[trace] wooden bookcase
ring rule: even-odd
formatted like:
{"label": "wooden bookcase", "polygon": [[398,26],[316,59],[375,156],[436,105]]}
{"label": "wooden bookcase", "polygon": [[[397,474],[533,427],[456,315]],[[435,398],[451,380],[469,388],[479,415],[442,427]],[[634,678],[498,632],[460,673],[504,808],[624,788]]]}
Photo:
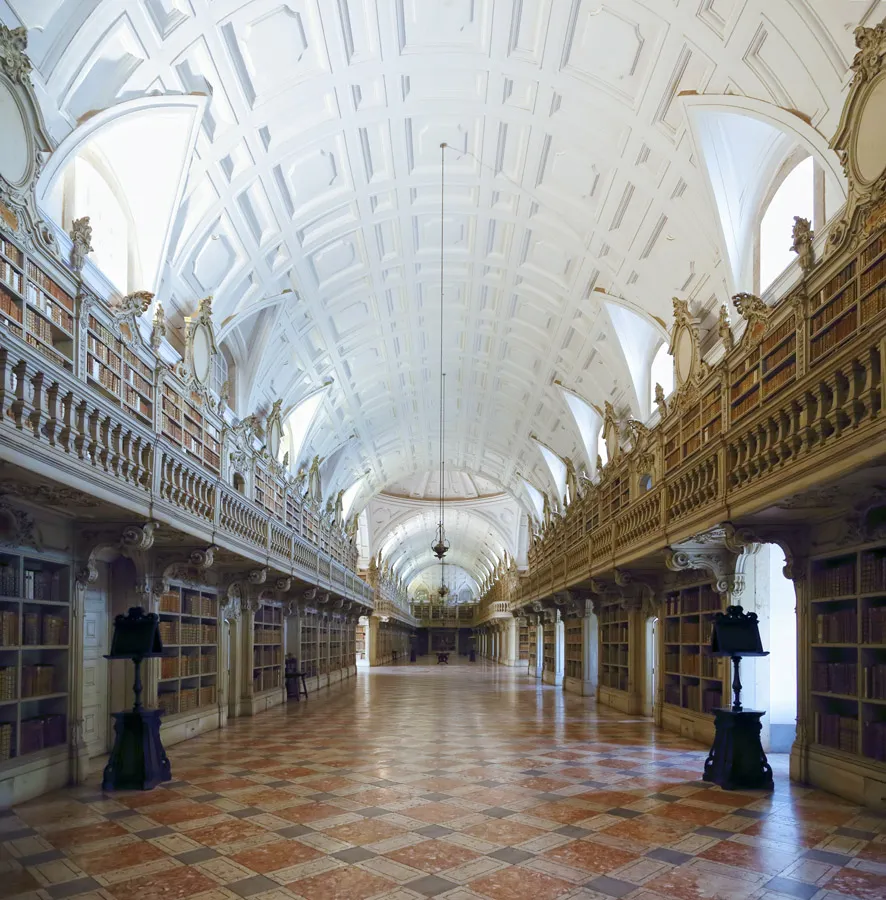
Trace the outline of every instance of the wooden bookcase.
{"label": "wooden bookcase", "polygon": [[537,655],[537,629],[535,625],[531,625],[528,630],[528,645],[527,649],[528,667],[531,674],[536,674],[538,662]]}
{"label": "wooden bookcase", "polygon": [[713,709],[723,705],[724,661],[711,655],[709,647],[713,618],[723,607],[722,597],[707,584],[676,590],[666,597],[663,640],[664,646],[664,703],[699,713],[712,715]]}
{"label": "wooden bookcase", "polygon": [[342,668],[342,648],[343,624],[341,620],[334,619],[329,622],[329,672],[337,671]]}
{"label": "wooden bookcase", "polygon": [[555,624],[550,622],[545,622],[543,629],[543,660],[544,671],[554,673],[556,670],[556,641]]}
{"label": "wooden bookcase", "polygon": [[358,623],[355,627],[355,659],[362,662],[367,660],[367,655],[366,626]]}
{"label": "wooden bookcase", "polygon": [[761,402],[795,380],[797,372],[796,344],[797,340],[796,319],[792,313],[769,325],[759,345],[755,347],[730,368],[729,386],[730,420],[734,423],[760,407]]}
{"label": "wooden bookcase", "polygon": [[159,661],[158,706],[167,716],[215,707],[217,700],[218,668],[218,595],[210,591],[173,586],[159,598],[160,637],[163,643],[163,655]]}
{"label": "wooden bookcase", "polygon": [[722,404],[720,386],[716,385],[705,393],[697,405],[689,406],[684,415],[677,417],[666,431],[664,437],[664,456],[665,472],[670,471],[699,450],[709,441],[721,433],[723,427]]}
{"label": "wooden bookcase", "polygon": [[282,687],[283,682],[283,610],[279,604],[264,602],[255,614],[253,628],[253,694]]}
{"label": "wooden bookcase", "polygon": [[850,754],[886,762],[886,544],[882,543],[858,550],[813,560],[811,576],[811,670],[808,682],[810,686],[814,742]]}
{"label": "wooden bookcase", "polygon": [[628,659],[629,649],[629,630],[628,613],[616,604],[611,604],[602,610],[599,617],[600,649],[600,679],[603,686],[627,692],[629,681]]}
{"label": "wooden bookcase", "polygon": [[105,394],[123,405],[127,410],[146,422],[153,422],[154,373],[151,367],[125,344],[96,313],[90,312],[87,317],[87,335],[85,369],[87,380]]}
{"label": "wooden bookcase", "polygon": [[579,680],[583,679],[583,664],[584,660],[583,645],[583,624],[581,619],[570,619],[565,622],[565,676]]}
{"label": "wooden bookcase", "polygon": [[329,648],[330,650],[330,621],[328,617],[321,614],[318,618],[318,644],[317,671],[318,675],[324,675],[329,673],[330,669]]}
{"label": "wooden bookcase", "polygon": [[0,323],[16,336],[24,339],[44,356],[56,364],[73,371],[75,349],[74,332],[74,298],[51,278],[26,255],[22,249],[4,235],[0,240]]}
{"label": "wooden bookcase", "polygon": [[527,661],[529,658],[529,626],[524,624],[519,627],[518,638],[518,659],[521,661]]}
{"label": "wooden bookcase", "polygon": [[301,617],[300,640],[300,665],[306,676],[311,677],[318,675],[318,613],[307,612]]}
{"label": "wooden bookcase", "polygon": [[254,487],[255,501],[274,517],[284,522],[286,513],[282,483],[277,481],[262,465],[257,464],[254,471],[255,475]]}
{"label": "wooden bookcase", "polygon": [[343,667],[351,667],[355,665],[357,657],[357,630],[359,627],[352,621],[348,621],[344,623],[343,634],[343,646],[344,648]]}
{"label": "wooden bookcase", "polygon": [[162,407],[161,432],[174,443],[213,472],[218,473],[220,469],[221,434],[218,425],[207,419],[198,407],[182,396],[174,384],[167,380],[163,383],[161,401]]}
{"label": "wooden bookcase", "polygon": [[2,552],[0,556],[0,767],[8,760],[67,744],[68,738],[67,722],[69,685],[70,583],[70,567],[47,558]]}

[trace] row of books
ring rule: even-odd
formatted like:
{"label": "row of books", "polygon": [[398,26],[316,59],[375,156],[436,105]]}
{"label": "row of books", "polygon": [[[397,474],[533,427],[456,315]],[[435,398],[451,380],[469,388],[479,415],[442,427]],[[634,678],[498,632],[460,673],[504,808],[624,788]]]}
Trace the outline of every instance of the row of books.
{"label": "row of books", "polygon": [[217,626],[208,624],[161,620],[159,624],[159,631],[161,640],[164,644],[209,645],[217,643]]}
{"label": "row of books", "polygon": [[878,591],[886,591],[886,553],[874,550],[861,553],[860,572],[861,593],[872,593]]}
{"label": "row of books", "polygon": [[623,643],[628,641],[628,626],[625,622],[624,624],[616,624],[604,626],[602,636],[603,643]]}
{"label": "row of books", "polygon": [[14,733],[14,724],[10,723],[0,723],[0,763],[13,757],[14,745],[13,739]]}
{"label": "row of books", "polygon": [[879,262],[862,272],[859,280],[861,293],[864,293],[868,291],[880,282],[886,277],[886,258],[882,258]]}
{"label": "row of books", "polygon": [[56,669],[54,665],[39,664],[37,665],[22,665],[21,670],[21,692],[23,698],[45,696],[56,692]]}
{"label": "row of books", "polygon": [[625,669],[617,668],[604,668],[602,679],[605,686],[617,690],[626,691],[628,687],[628,674]]}
{"label": "row of books", "polygon": [[602,661],[607,664],[624,665],[628,665],[628,649],[623,646],[610,645],[603,648]]}
{"label": "row of books", "polygon": [[0,258],[0,280],[17,292],[19,294],[23,294],[23,275],[6,260]]}
{"label": "row of books", "polygon": [[4,238],[0,236],[0,253],[19,267],[23,266],[23,252]]}
{"label": "row of books", "polygon": [[38,288],[43,291],[54,299],[60,302],[69,310],[73,310],[73,298],[50,278],[50,277],[40,270],[32,260],[28,260],[27,267],[27,275],[32,287]]}
{"label": "row of books", "polygon": [[857,753],[859,748],[858,739],[858,720],[854,717],[842,716],[836,713],[816,712],[813,717],[815,742],[850,753]]}
{"label": "row of books", "polygon": [[795,360],[786,364],[775,373],[766,379],[763,388],[764,397],[769,395],[777,391],[795,377],[796,371],[796,361]]}
{"label": "row of books", "polygon": [[865,755],[869,757],[882,762],[886,762],[886,721],[870,721],[863,723],[863,745]]}
{"label": "row of books", "polygon": [[858,639],[858,625],[857,612],[855,608],[815,615],[815,638],[814,643],[856,643]]}
{"label": "row of books", "polygon": [[869,699],[886,700],[886,663],[880,663],[863,667],[862,677],[863,697]]}
{"label": "row of books", "polygon": [[851,595],[855,593],[855,580],[856,568],[854,556],[835,564],[827,564],[820,567],[814,566],[812,576],[812,599],[825,599],[830,597]]}
{"label": "row of books", "polygon": [[120,382],[120,377],[108,367],[91,357],[87,359],[87,376],[99,382],[99,384],[110,392],[115,394],[119,392]]}
{"label": "row of books", "polygon": [[853,309],[847,313],[830,329],[820,334],[810,341],[810,353],[811,361],[815,361],[856,332],[858,318],[857,311]]}
{"label": "row of books", "polygon": [[278,629],[259,627],[255,627],[254,632],[254,643],[259,644],[277,644],[281,643],[282,637],[282,631]]}
{"label": "row of books", "polygon": [[48,715],[30,718],[21,722],[20,731],[20,748],[19,755],[24,755],[44,749],[65,744],[67,740],[66,727],[66,717],[61,714]]}
{"label": "row of books", "polygon": [[0,647],[5,647],[18,646],[20,641],[18,612],[9,610],[0,610]]}
{"label": "row of books", "polygon": [[88,334],[87,339],[87,351],[101,363],[106,365],[114,371],[119,374],[121,369],[121,359],[117,352],[112,351],[107,345],[99,340],[92,334]]}
{"label": "row of books", "polygon": [[65,646],[68,641],[68,623],[64,617],[49,613],[25,612],[23,619],[23,645],[28,646],[48,645],[53,646]]}
{"label": "row of books", "polygon": [[[10,295],[0,285],[0,312],[3,316],[19,325],[22,323],[22,314],[20,306],[15,302],[14,298]],[[17,328],[16,332],[20,337],[20,332]]]}
{"label": "row of books", "polygon": [[761,344],[761,350],[764,355],[770,353],[771,350],[777,346],[789,335],[795,332],[796,328],[794,316],[790,315],[773,331],[766,335]]}
{"label": "row of books", "polygon": [[[855,267],[854,262],[828,282],[819,294],[820,307],[811,317],[810,324],[813,334],[845,310],[855,299],[855,284],[851,283],[855,273]],[[838,291],[843,291],[836,297]]]}
{"label": "row of books", "polygon": [[863,611],[862,624],[862,642],[866,644],[886,644],[886,606],[880,607],[872,607]]}
{"label": "row of books", "polygon": [[759,404],[759,390],[754,390],[740,401],[732,406],[730,417],[732,422],[736,422],[741,418],[756,409]]}
{"label": "row of books", "polygon": [[857,675],[858,671],[856,663],[839,663],[813,662],[812,667],[812,691],[828,692],[856,696],[857,692]]}
{"label": "row of books", "polygon": [[217,692],[216,685],[209,685],[196,688],[186,688],[176,691],[162,692],[158,694],[158,707],[164,714],[169,715],[186,712],[196,709],[214,705],[216,702]]}
{"label": "row of books", "polygon": [[861,304],[861,313],[862,323],[865,325],[886,309],[886,284],[884,284],[862,299]]}
{"label": "row of books", "polygon": [[7,701],[17,699],[17,667],[13,666],[4,666],[0,668],[0,701]]}
{"label": "row of books", "polygon": [[277,646],[275,647],[263,647],[254,649],[254,666],[259,667],[263,666],[280,665],[282,662],[282,647]]}
{"label": "row of books", "polygon": [[254,672],[253,683],[253,689],[255,692],[272,689],[281,686],[281,668],[273,668],[271,669],[264,669]]}

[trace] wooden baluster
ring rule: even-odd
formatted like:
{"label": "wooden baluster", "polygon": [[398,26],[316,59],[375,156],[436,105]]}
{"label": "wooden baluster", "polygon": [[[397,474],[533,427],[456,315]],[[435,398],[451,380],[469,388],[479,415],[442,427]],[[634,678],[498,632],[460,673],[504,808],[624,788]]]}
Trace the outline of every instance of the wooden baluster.
{"label": "wooden baluster", "polygon": [[60,421],[59,416],[60,408],[60,387],[58,382],[53,382],[45,392],[46,418],[43,430],[51,447],[57,446],[58,436],[60,428]]}
{"label": "wooden baluster", "polygon": [[58,443],[66,453],[70,453],[73,448],[73,442],[76,429],[76,403],[72,392],[68,392],[60,399],[61,409],[61,416],[60,425],[58,433]]}
{"label": "wooden baluster", "polygon": [[839,369],[833,373],[833,411],[831,419],[834,430],[834,435],[837,439],[846,428],[852,424],[852,420],[849,410],[850,385],[849,378],[843,370]]}
{"label": "wooden baluster", "polygon": [[29,428],[37,439],[41,440],[43,436],[43,428],[47,417],[45,405],[44,375],[43,371],[36,371],[31,378],[32,392],[32,409],[28,417]]}
{"label": "wooden baluster", "polygon": [[7,417],[11,417],[11,409],[16,397],[16,377],[14,371],[14,366],[10,360],[7,349],[0,347],[0,417],[4,423]]}
{"label": "wooden baluster", "polygon": [[87,402],[84,400],[76,403],[74,414],[74,449],[79,459],[85,459],[87,446],[88,434],[88,422],[87,424],[88,411]]}
{"label": "wooden baluster", "polygon": [[110,462],[111,469],[118,478],[121,473],[123,465],[123,460],[121,451],[122,433],[122,424],[116,424],[111,427],[108,436],[109,440]]}
{"label": "wooden baluster", "polygon": [[111,421],[109,416],[102,415],[99,420],[97,433],[98,437],[97,459],[105,471],[111,472],[111,460],[110,441]]}
{"label": "wooden baluster", "polygon": [[21,430],[29,424],[30,416],[33,411],[33,394],[34,388],[31,378],[33,371],[26,360],[22,360],[14,367],[15,381],[15,398],[11,405],[11,414],[16,427]]}
{"label": "wooden baluster", "polygon": [[86,457],[94,466],[97,462],[99,442],[100,414],[98,409],[94,409],[88,413],[86,421],[87,427],[86,447],[85,449]]}

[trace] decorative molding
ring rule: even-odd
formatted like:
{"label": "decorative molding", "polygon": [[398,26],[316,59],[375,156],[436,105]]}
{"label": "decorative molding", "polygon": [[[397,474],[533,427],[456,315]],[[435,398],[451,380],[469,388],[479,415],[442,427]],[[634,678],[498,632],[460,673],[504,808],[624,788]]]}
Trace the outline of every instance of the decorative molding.
{"label": "decorative molding", "polygon": [[27,29],[23,26],[11,30],[0,22],[0,70],[8,76],[11,81],[23,85],[30,86],[31,63],[25,52],[27,48]]}
{"label": "decorative molding", "polygon": [[73,220],[69,236],[72,242],[70,261],[71,267],[75,274],[80,276],[88,254],[94,249],[91,244],[92,232],[89,215]]}
{"label": "decorative molding", "polygon": [[30,514],[13,506],[5,496],[0,496],[0,547],[12,548],[19,547],[31,547],[40,553],[43,549],[43,542],[39,527]]}
{"label": "decorative molding", "polygon": [[804,275],[808,275],[816,266],[815,252],[813,244],[814,234],[809,220],[799,216],[795,216],[792,232],[793,243],[790,249],[798,255],[799,264]]}
{"label": "decorative molding", "polygon": [[748,348],[755,346],[760,342],[765,331],[767,322],[771,311],[760,297],[750,293],[743,292],[732,296],[733,304],[738,312],[747,324],[741,340],[742,346]]}

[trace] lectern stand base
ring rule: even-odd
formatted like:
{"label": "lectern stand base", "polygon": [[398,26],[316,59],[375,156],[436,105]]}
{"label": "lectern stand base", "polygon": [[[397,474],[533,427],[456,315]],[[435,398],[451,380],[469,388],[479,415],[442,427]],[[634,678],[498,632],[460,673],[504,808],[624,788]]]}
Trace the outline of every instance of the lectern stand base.
{"label": "lectern stand base", "polygon": [[703,780],[714,783],[726,790],[746,789],[773,790],[772,771],[760,741],[762,711],[746,710],[739,712],[721,708],[714,710],[716,731],[713,745],[704,766]]}
{"label": "lectern stand base", "polygon": [[115,723],[115,743],[103,775],[102,790],[150,790],[162,782],[171,780],[171,768],[160,738],[160,718],[163,711],[152,709],[112,713]]}

